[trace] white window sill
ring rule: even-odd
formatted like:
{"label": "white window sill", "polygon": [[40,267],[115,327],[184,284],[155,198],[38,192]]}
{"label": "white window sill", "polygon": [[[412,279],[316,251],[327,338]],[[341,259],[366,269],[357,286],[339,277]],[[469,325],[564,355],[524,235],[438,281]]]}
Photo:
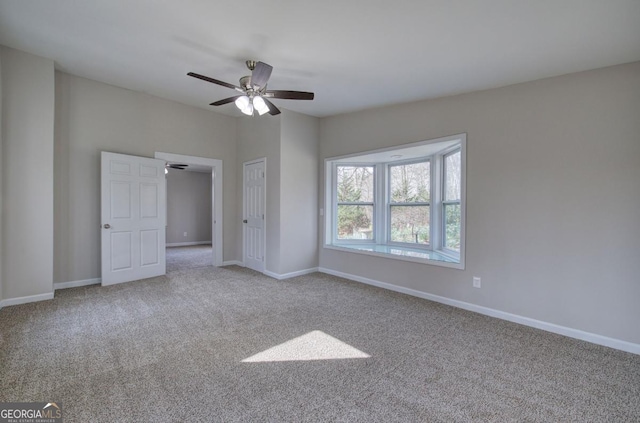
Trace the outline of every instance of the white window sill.
{"label": "white window sill", "polygon": [[464,269],[464,264],[457,259],[436,251],[425,250],[400,246],[375,244],[325,244],[324,248],[358,254],[374,256],[392,259],[446,267],[458,269]]}

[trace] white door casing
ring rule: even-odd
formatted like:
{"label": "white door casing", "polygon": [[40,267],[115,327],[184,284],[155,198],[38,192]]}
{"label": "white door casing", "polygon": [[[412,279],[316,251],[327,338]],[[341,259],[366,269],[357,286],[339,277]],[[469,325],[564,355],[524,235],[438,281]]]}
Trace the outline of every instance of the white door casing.
{"label": "white door casing", "polygon": [[184,163],[190,165],[206,166],[211,168],[212,186],[212,251],[212,263],[215,267],[224,265],[223,258],[223,162],[219,159],[214,159],[196,156],[191,156],[179,154],[160,152],[156,152],[154,156],[157,159],[161,159],[165,161]]}
{"label": "white door casing", "polygon": [[266,197],[265,193],[266,159],[262,159],[257,161],[243,163],[243,203],[244,207],[243,220],[243,261],[245,266],[257,271],[263,272],[265,268],[265,211]]}
{"label": "white door casing", "polygon": [[161,160],[106,152],[101,152],[101,233],[102,285],[109,285],[162,275],[166,272],[165,238],[166,212],[166,180],[164,172],[165,161]]}

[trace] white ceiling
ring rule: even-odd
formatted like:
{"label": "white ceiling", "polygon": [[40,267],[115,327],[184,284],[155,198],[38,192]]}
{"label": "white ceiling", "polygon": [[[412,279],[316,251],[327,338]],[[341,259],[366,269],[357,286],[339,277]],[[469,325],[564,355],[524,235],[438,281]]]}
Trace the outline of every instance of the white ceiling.
{"label": "white ceiling", "polygon": [[[234,91],[185,76],[190,70],[235,84],[248,72],[243,63],[247,59],[261,60],[274,66],[269,88],[316,92],[315,101],[273,100],[280,107],[320,117],[385,105],[467,92],[640,60],[640,0],[386,0],[328,0],[318,1],[282,0],[202,1],[116,0],[0,0],[0,44],[54,59],[58,70],[211,110],[207,103],[234,95]],[[241,115],[232,104],[214,110],[234,116]]]}

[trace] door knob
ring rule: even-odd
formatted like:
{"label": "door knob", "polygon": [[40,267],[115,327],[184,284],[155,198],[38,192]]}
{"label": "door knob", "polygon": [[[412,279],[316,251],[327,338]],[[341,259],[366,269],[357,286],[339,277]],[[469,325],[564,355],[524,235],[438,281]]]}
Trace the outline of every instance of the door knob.
{"label": "door knob", "polygon": [[248,223],[248,221],[249,220],[245,219],[244,218],[243,223]]}
{"label": "door knob", "polygon": [[106,229],[110,229],[111,228],[110,224],[105,224],[102,226]]}

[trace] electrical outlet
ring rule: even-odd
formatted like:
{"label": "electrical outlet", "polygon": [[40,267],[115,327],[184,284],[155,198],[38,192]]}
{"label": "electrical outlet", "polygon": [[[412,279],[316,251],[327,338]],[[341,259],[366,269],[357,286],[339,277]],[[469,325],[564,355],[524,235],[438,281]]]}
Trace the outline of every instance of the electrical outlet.
{"label": "electrical outlet", "polygon": [[184,232],[183,235],[185,237],[187,237],[187,232]]}
{"label": "electrical outlet", "polygon": [[474,275],[473,280],[473,287],[477,288],[481,288],[481,278],[479,277],[475,277]]}

